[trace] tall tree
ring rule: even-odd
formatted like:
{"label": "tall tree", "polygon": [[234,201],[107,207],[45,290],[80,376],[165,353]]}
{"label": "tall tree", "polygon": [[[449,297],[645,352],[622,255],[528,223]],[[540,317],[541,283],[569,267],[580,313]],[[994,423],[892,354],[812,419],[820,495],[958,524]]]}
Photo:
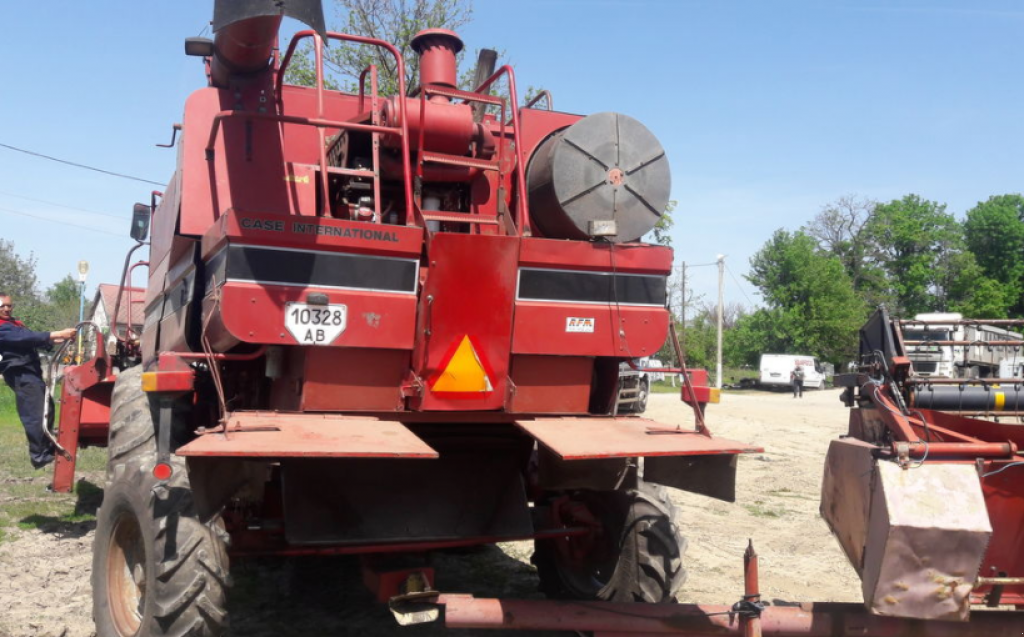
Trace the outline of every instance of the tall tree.
{"label": "tall tree", "polygon": [[747,277],[761,292],[767,306],[767,312],[758,315],[757,321],[770,321],[774,343],[763,343],[766,348],[771,345],[781,353],[807,353],[837,363],[848,359],[855,346],[857,331],[866,317],[866,306],[854,289],[849,276],[838,258],[819,251],[815,240],[802,232],[791,233],[780,229],[751,259],[751,270]]}
{"label": "tall tree", "polygon": [[958,255],[965,251],[962,228],[943,204],[923,199],[914,193],[877,207],[865,226],[864,230],[882,267],[888,276],[888,288],[893,300],[895,313],[909,316],[921,312],[947,310],[951,302],[957,301],[949,295],[956,280],[956,272],[953,268],[966,262]]}
{"label": "tall tree", "polygon": [[878,266],[871,241],[864,228],[879,204],[873,200],[848,194],[822,207],[821,211],[803,228],[805,233],[816,239],[821,249],[839,259],[843,264],[855,288],[865,298],[869,305],[875,306],[888,301],[885,291],[885,272]]}
{"label": "tall tree", "polygon": [[[419,58],[408,44],[414,35],[423,29],[442,28],[456,31],[472,19],[472,0],[334,0],[336,25],[332,30],[374,38],[391,43],[398,49],[403,59],[405,85],[409,91],[416,86],[419,70]],[[358,77],[371,63],[378,68],[381,95],[396,95],[398,85],[397,66],[393,56],[381,48],[334,41],[324,51],[325,72],[330,72],[327,82],[331,88],[354,92],[358,91]],[[289,82],[312,86],[315,81],[315,64],[311,46],[307,45],[290,63],[287,78]]]}
{"label": "tall tree", "polygon": [[[76,325],[79,321],[81,302],[80,294],[82,286],[69,274],[46,290],[45,299],[48,311],[48,323],[45,329],[54,330]],[[40,327],[35,329],[44,329]]]}
{"label": "tall tree", "polygon": [[0,291],[5,292],[13,296],[21,306],[36,299],[38,282],[36,272],[36,258],[31,254],[26,258],[22,257],[15,252],[15,248],[12,242],[0,239]]}
{"label": "tall tree", "polygon": [[1024,196],[1017,193],[990,197],[967,212],[964,227],[967,246],[973,254],[984,275],[995,283],[995,287],[1004,295],[1004,305],[1013,316],[1024,317]]}

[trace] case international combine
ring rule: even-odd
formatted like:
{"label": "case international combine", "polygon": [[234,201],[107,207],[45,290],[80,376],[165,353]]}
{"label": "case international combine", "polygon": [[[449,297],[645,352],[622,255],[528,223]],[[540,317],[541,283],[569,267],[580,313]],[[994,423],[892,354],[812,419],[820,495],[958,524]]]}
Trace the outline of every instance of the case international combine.
{"label": "case international combine", "polygon": [[[219,1],[214,8],[214,40],[188,39],[185,50],[204,59],[209,84],[187,98],[177,146],[177,167],[165,191],[136,207],[132,236],[149,250],[145,299],[124,294],[119,303],[145,303],[143,333],[64,371],[54,489],[70,491],[79,447],[106,445],[109,460],[94,549],[94,615],[98,636],[219,635],[228,631],[229,560],[259,555],[362,555],[367,577],[403,623],[432,619],[442,607],[447,626],[573,629],[601,633],[766,634],[834,634],[844,622],[872,621],[863,609],[763,608],[758,604],[755,558],[748,550],[746,592],[735,609],[671,604],[685,577],[682,538],[663,485],[733,500],[737,454],[758,449],[709,434],[702,406],[717,398],[700,370],[685,372],[682,398],[694,413],[694,427],[682,428],[617,414],[620,363],[655,354],[670,332],[665,300],[673,253],[667,248],[638,242],[660,217],[670,194],[670,166],[656,137],[629,116],[606,112],[584,116],[519,105],[514,70],[478,64],[476,90],[456,89],[457,35],[440,29],[420,32],[410,44],[420,56],[419,87],[405,87],[402,56],[391,43],[325,31],[318,0]],[[435,592],[425,556],[430,550],[532,538],[541,588],[551,597],[584,602],[491,600]],[[398,73],[397,95],[381,95],[377,67],[367,67],[353,95],[324,88],[321,53],[327,44],[376,46]],[[283,82],[296,46],[305,40],[316,53],[317,86],[304,88]],[[278,29],[285,14],[311,26],[278,50]],[[402,569],[388,568],[387,555],[402,555]],[[490,95],[499,80],[508,97]]]}

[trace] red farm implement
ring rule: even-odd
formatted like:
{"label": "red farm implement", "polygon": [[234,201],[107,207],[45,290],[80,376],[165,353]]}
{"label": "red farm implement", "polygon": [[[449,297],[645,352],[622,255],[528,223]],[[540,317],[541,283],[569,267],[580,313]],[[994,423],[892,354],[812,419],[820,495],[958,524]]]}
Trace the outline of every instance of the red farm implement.
{"label": "red farm implement", "polygon": [[[513,68],[479,65],[474,90],[457,89],[455,56],[464,45],[452,31],[421,31],[410,44],[420,57],[419,86],[407,91],[401,52],[388,42],[326,31],[318,0],[251,0],[216,3],[212,39],[190,38],[185,52],[203,58],[209,82],[186,100],[175,168],[167,189],[136,209],[132,237],[149,248],[144,331],[66,372],[54,489],[70,490],[79,445],[107,445],[108,465],[95,542],[92,587],[98,636],[219,635],[226,631],[230,559],[258,555],[363,554],[369,580],[395,604],[446,605],[446,621],[493,627],[511,620],[500,601],[443,596],[432,590],[430,568],[376,569],[373,556],[401,554],[411,564],[431,550],[532,538],[540,585],[551,596],[599,605],[577,628],[611,634],[647,632],[678,612],[688,627],[702,609],[670,605],[684,579],[681,536],[665,485],[733,501],[738,454],[759,449],[709,434],[703,406],[717,397],[700,370],[675,369],[686,381],[681,396],[694,413],[694,427],[682,428],[618,414],[620,364],[657,353],[670,330],[665,288],[672,264],[671,249],[639,242],[664,212],[671,188],[668,163],[658,139],[634,118],[610,112],[584,116],[520,105]],[[396,71],[397,92],[383,96],[378,66],[368,66],[352,94],[324,88],[322,51],[326,43],[375,47]],[[305,42],[315,54],[315,86],[295,86],[284,81],[298,44]],[[277,33],[286,14],[308,24],[278,56]],[[537,601],[514,611],[521,618],[575,608]],[[647,619],[631,629],[608,618],[618,604]],[[823,634],[825,618],[815,609],[798,633]],[[733,630],[716,614],[702,625],[706,631]],[[754,617],[760,609],[743,607],[735,617]],[[500,79],[508,97],[491,95]],[[769,611],[789,621],[798,614]]]}

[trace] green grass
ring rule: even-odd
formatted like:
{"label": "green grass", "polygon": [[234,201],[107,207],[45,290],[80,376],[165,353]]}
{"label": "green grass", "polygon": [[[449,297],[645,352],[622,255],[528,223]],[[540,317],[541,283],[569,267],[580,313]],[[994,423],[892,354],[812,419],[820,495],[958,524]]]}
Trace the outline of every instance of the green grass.
{"label": "green grass", "polygon": [[756,517],[767,518],[780,518],[788,512],[783,509],[769,507],[766,503],[760,500],[758,500],[751,504],[743,504],[744,508],[751,514]]}
{"label": "green grass", "polygon": [[95,513],[102,499],[102,478],[106,460],[106,449],[96,448],[79,450],[77,467],[75,492],[68,494],[49,493],[46,489],[52,479],[52,465],[38,471],[33,469],[29,461],[26,438],[16,410],[13,392],[0,382],[0,543],[10,539],[15,528],[40,530],[44,532],[66,535],[79,535],[91,529],[95,522]]}

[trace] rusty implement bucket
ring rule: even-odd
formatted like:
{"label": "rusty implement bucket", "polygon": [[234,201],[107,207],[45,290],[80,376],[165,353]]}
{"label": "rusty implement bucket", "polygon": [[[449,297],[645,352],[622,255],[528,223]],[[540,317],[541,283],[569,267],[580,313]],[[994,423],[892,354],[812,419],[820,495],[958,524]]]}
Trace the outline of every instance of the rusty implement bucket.
{"label": "rusty implement bucket", "polygon": [[831,442],[823,482],[821,512],[862,579],[862,589],[866,606],[874,614],[908,618],[965,621],[969,618],[970,600],[993,531],[977,472],[971,464],[921,463],[902,467],[894,462],[875,459],[872,455],[874,446],[857,440],[839,440]]}

